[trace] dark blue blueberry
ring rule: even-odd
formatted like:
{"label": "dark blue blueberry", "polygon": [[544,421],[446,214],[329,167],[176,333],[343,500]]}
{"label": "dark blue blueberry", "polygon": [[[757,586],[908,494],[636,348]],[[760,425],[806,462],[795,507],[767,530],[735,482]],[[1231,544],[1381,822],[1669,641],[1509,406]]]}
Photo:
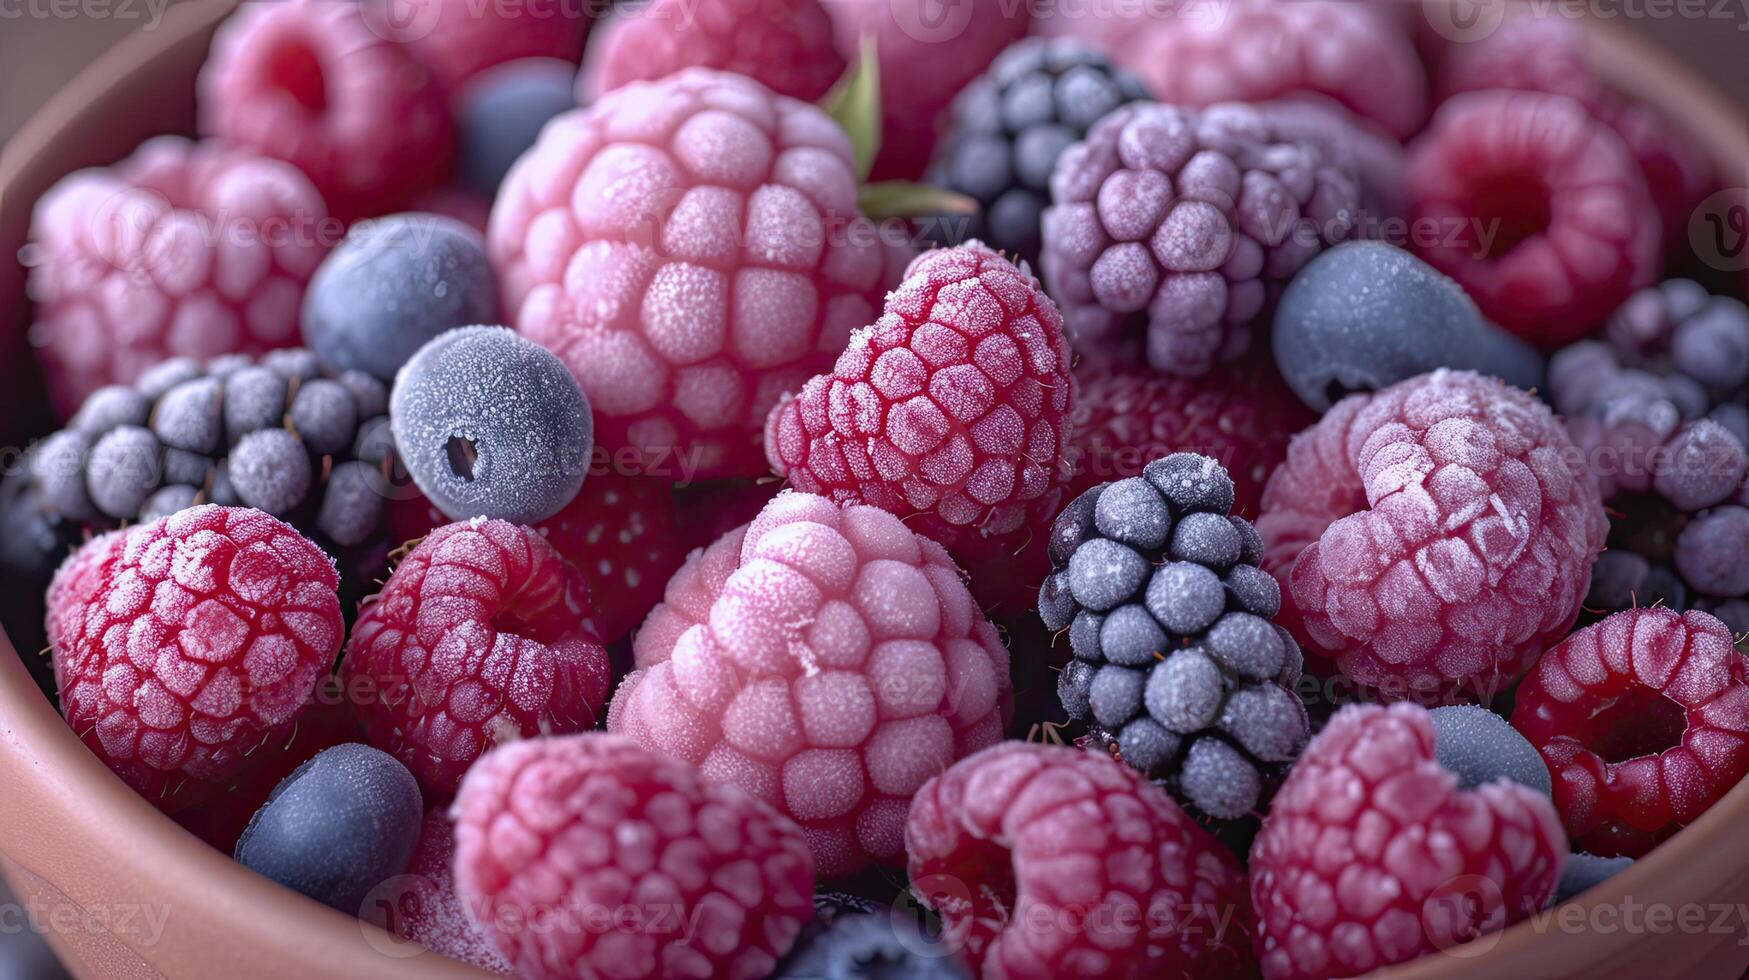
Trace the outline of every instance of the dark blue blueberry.
{"label": "dark blue blueberry", "polygon": [[162,472],[162,446],[150,430],[136,426],[122,426],[112,430],[99,439],[89,454],[86,477],[88,495],[99,511],[115,519],[131,519],[138,514],[140,507],[159,484]]}
{"label": "dark blue blueberry", "polygon": [[1483,707],[1468,704],[1437,707],[1428,712],[1434,731],[1436,756],[1441,765],[1458,776],[1460,788],[1470,789],[1500,779],[1509,779],[1552,797],[1552,781],[1547,765],[1536,748],[1505,719]]}
{"label": "dark blue blueberry", "polygon": [[1606,881],[1633,865],[1635,859],[1624,856],[1603,858],[1575,850],[1562,865],[1555,896],[1555,903],[1564,902]]}
{"label": "dark blue blueberry", "polygon": [[398,454],[421,491],[453,521],[481,515],[532,524],[551,516],[574,498],[586,474],[594,441],[590,405],[568,368],[550,351],[502,327],[471,327],[445,333],[422,348],[398,375],[391,397],[391,420]]}
{"label": "dark blue blueberry", "polygon": [[274,516],[287,516],[306,498],[313,481],[312,466],[306,450],[294,435],[283,429],[264,429],[247,435],[231,450],[227,467],[230,484],[243,505],[256,508]]}
{"label": "dark blue blueberry", "polygon": [[368,892],[385,880],[404,871],[417,843],[424,813],[418,783],[404,765],[385,752],[351,742],[322,751],[283,780],[252,818],[236,844],[235,860],[259,874],[349,915],[359,915]]}
{"label": "dark blue blueberry", "polygon": [[1283,294],[1273,322],[1274,355],[1282,375],[1301,401],[1321,412],[1349,393],[1376,390],[1440,367],[1476,370],[1528,390],[1541,384],[1544,363],[1535,350],[1516,337],[1486,322],[1461,287],[1406,251],[1381,242],[1344,243],[1313,258],[1294,277]]}
{"label": "dark blue blueberry", "polygon": [[504,178],[517,159],[534,144],[542,128],[551,119],[573,107],[577,66],[559,59],[525,58],[499,64],[472,77],[456,96],[456,115],[459,128],[458,171],[464,186],[488,198],[494,198]]}
{"label": "dark blue blueberry", "polygon": [[464,326],[495,323],[497,319],[496,284],[480,234],[458,221],[430,213],[405,213],[357,224],[321,265],[306,290],[301,319],[304,341],[334,371],[357,370],[388,380],[429,340],[447,331]]}

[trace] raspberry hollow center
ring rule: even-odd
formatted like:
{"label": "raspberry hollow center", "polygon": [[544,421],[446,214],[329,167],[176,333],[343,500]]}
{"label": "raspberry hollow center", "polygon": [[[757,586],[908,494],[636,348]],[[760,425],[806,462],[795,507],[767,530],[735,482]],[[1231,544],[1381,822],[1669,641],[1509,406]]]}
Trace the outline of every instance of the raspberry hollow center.
{"label": "raspberry hollow center", "polygon": [[1465,231],[1477,236],[1475,244],[1483,249],[1481,258],[1491,259],[1505,255],[1527,240],[1543,233],[1549,228],[1551,219],[1548,187],[1540,178],[1520,173],[1500,173],[1483,177],[1476,189],[1473,213],[1480,224]]}
{"label": "raspberry hollow center", "polygon": [[1680,744],[1687,727],[1686,710],[1678,703],[1649,688],[1636,687],[1602,708],[1589,719],[1593,735],[1588,746],[1607,763],[1614,764],[1637,758],[1657,755]]}
{"label": "raspberry hollow center", "polygon": [[327,110],[327,88],[320,60],[314,50],[306,44],[289,41],[275,49],[267,60],[266,71],[268,83],[288,94],[313,116]]}

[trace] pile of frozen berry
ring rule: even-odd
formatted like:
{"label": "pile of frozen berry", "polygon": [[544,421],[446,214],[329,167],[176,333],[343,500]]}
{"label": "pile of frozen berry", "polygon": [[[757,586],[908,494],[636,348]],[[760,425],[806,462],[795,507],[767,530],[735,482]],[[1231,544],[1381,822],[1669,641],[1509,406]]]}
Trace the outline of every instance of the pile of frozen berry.
{"label": "pile of frozen berry", "polygon": [[290,0],[246,7],[218,31],[194,96],[199,137],[158,137],[112,165],[70,174],[35,204],[25,252],[32,318],[10,333],[48,396],[0,481],[0,621],[85,747],[168,818],[283,887],[365,921],[370,939],[520,977],[1353,977],[1448,951],[1489,970],[1487,936],[1596,888],[1731,797],[1749,762],[1749,308],[1679,226],[1716,182],[1683,131],[1593,72],[1583,29],[1527,8],[1496,30],[1450,41],[1392,4],[1234,0],[1213,24],[1190,4],[1087,15],[975,0],[933,11],[928,0],[654,0],[593,19],[579,4]]}

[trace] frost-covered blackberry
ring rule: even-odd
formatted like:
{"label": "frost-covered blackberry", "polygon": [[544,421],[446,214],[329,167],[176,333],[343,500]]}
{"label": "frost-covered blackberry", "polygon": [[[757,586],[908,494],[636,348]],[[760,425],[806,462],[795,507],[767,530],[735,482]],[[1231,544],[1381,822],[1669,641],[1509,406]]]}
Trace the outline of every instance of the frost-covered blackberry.
{"label": "frost-covered blackberry", "polygon": [[1460,704],[1434,708],[1428,713],[1434,729],[1436,755],[1440,764],[1458,776],[1461,788],[1468,789],[1504,778],[1552,796],[1553,790],[1548,767],[1534,746],[1503,717],[1479,705]]}
{"label": "frost-covered blackberry", "polygon": [[482,516],[532,525],[555,514],[575,497],[586,475],[593,446],[591,405],[564,363],[546,349],[503,327],[474,326],[451,331],[425,344],[399,372],[391,396],[391,426],[405,466],[427,498],[454,521]]}
{"label": "frost-covered blackberry", "polygon": [[1075,657],[1060,675],[1059,696],[1070,716],[1089,722],[1093,737],[1130,765],[1167,783],[1177,796],[1217,819],[1236,819],[1258,808],[1271,784],[1309,738],[1308,714],[1294,689],[1302,669],[1301,651],[1287,631],[1271,622],[1281,606],[1280,586],[1260,568],[1263,542],[1246,520],[1228,515],[1234,501],[1234,483],[1214,459],[1180,452],[1148,464],[1141,476],[1095,486],[1074,500],[1057,518],[1048,543],[1054,571],[1040,589],[1039,612],[1049,630],[1066,630]]}
{"label": "frost-covered blackberry", "polygon": [[[58,549],[69,530],[103,531],[125,524],[143,523],[203,502],[255,507],[284,520],[331,550],[363,545],[376,534],[387,497],[393,442],[377,437],[366,473],[351,467],[363,433],[384,431],[387,393],[381,381],[356,372],[329,375],[308,350],[280,350],[258,358],[227,356],[203,364],[185,357],[164,361],[143,373],[133,387],[110,386],[94,391],[64,429],[33,444],[14,482],[14,497],[43,512],[30,525],[64,530],[27,537]],[[65,555],[28,555],[22,544],[6,553],[4,570],[37,579],[36,569]],[[347,473],[345,487],[335,490],[335,474]]]}
{"label": "frost-covered blackberry", "polygon": [[1105,114],[1124,104],[1146,98],[1148,92],[1134,76],[1113,67],[1103,55],[1073,38],[1034,38],[1017,41],[997,57],[986,74],[972,81],[955,100],[948,129],[931,169],[930,181],[976,199],[982,208],[962,238],[977,238],[1017,258],[1037,261],[1040,245],[1039,217],[1050,200],[1050,176],[1059,156]]}

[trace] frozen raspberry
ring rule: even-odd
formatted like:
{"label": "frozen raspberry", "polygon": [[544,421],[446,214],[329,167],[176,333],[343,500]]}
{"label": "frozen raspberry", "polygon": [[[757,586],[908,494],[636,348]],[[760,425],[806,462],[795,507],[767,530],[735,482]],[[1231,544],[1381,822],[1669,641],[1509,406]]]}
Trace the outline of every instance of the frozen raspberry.
{"label": "frozen raspberry", "polygon": [[1075,496],[1100,483],[1139,475],[1148,461],[1175,452],[1193,452],[1214,458],[1231,474],[1235,487],[1234,513],[1252,519],[1258,514],[1266,479],[1286,457],[1290,437],[1316,421],[1316,416],[1296,399],[1270,363],[1260,358],[1217,370],[1203,378],[1180,378],[1143,370],[1084,373],[1071,424],[1071,445],[1076,471],[1068,492]]}
{"label": "frozen raspberry", "polygon": [[1426,710],[1408,703],[1391,706],[1355,705],[1343,709],[1307,747],[1272,804],[1250,853],[1251,897],[1257,911],[1257,946],[1267,980],[1356,976],[1461,944],[1540,911],[1552,895],[1569,848],[1553,806],[1543,793],[1502,778],[1468,790],[1435,757],[1435,728]]}
{"label": "frozen raspberry", "polygon": [[1696,610],[1681,614],[1662,608],[1641,608],[1618,613],[1580,631],[1548,651],[1518,689],[1511,723],[1539,749],[1554,777],[1554,801],[1574,845],[1598,856],[1642,855],[1708,810],[1749,770],[1749,660],[1734,649],[1730,630],[1716,618]]}
{"label": "frozen raspberry", "polygon": [[1426,130],[1409,147],[1407,183],[1412,222],[1442,230],[1437,236],[1420,236],[1411,243],[1418,255],[1463,285],[1487,317],[1533,343],[1551,347],[1589,333],[1633,291],[1652,282],[1659,270],[1660,223],[1640,170],[1620,138],[1571,99],[1545,93],[1501,90],[1464,94],[1443,104]]}
{"label": "frozen raspberry", "polygon": [[603,639],[610,644],[631,632],[662,599],[664,586],[686,557],[668,483],[655,477],[600,473],[589,475],[575,500],[557,514],[538,525],[538,529],[557,550],[583,573],[600,614]]}
{"label": "frozen raspberry", "polygon": [[[30,337],[39,354],[52,399],[64,418],[99,386],[132,383],[144,370],[167,357],[252,353],[297,342],[299,310],[305,287],[327,250],[329,219],[321,196],[296,168],[240,150],[163,136],[143,144],[135,154],[112,168],[83,170],[66,177],[39,201],[32,216],[29,289],[37,310]],[[263,235],[271,227],[285,235]]]}
{"label": "frozen raspberry", "polygon": [[1136,12],[1116,17],[1088,8],[1085,17],[1068,8],[1046,22],[1048,32],[1077,34],[1103,45],[1119,65],[1136,73],[1158,100],[1193,106],[1233,101],[1261,102],[1304,93],[1325,95],[1397,137],[1404,138],[1418,130],[1427,112],[1426,79],[1409,36],[1379,5],[1328,0],[1235,0],[1217,5],[1190,2],[1166,13],[1159,5],[1113,4],[1113,9]]}
{"label": "frozen raspberry", "polygon": [[511,964],[494,946],[482,927],[469,917],[456,887],[454,857],[456,849],[454,828],[442,809],[431,809],[424,817],[418,842],[404,875],[387,883],[387,887],[371,895],[389,902],[385,907],[366,901],[364,913],[388,911],[382,924],[402,938],[415,942],[434,952],[492,973],[510,974]]}
{"label": "frozen raspberry", "polygon": [[812,915],[813,863],[805,839],[793,823],[733,785],[708,778],[690,765],[643,749],[630,739],[603,733],[522,741],[493,751],[468,773],[454,806],[456,883],[465,908],[509,959],[518,975],[537,979],[582,977],[718,977],[751,979],[766,977]]}
{"label": "frozen raspberry", "polygon": [[1250,342],[1251,324],[1298,269],[1326,247],[1352,236],[1362,215],[1360,182],[1351,164],[1274,121],[1269,113],[1244,104],[1222,104],[1201,111],[1142,101],[1106,115],[1084,139],[1064,152],[1052,177],[1052,204],[1044,213],[1042,265],[1046,281],[1077,344],[1084,352],[1118,360],[1135,360],[1142,349],[1156,370],[1195,377],[1243,354]]}
{"label": "frozen raspberry", "polygon": [[1474,373],[1441,370],[1339,402],[1318,424],[1293,439],[1287,461],[1270,477],[1257,526],[1269,551],[1264,564],[1282,580],[1302,623],[1301,639],[1354,680],[1391,698],[1465,693],[1485,700],[1500,693],[1574,624],[1607,529],[1596,481],[1580,463],[1565,430],[1544,405],[1526,393]]}
{"label": "frozen raspberry", "polygon": [[717,69],[750,77],[776,93],[812,103],[821,99],[845,71],[846,61],[834,44],[832,22],[819,0],[656,0],[648,4],[618,8],[597,30],[579,81],[579,96],[585,102],[632,81],[655,80],[692,66]]}
{"label": "frozen raspberry", "polygon": [[184,784],[210,786],[239,773],[262,746],[280,745],[338,651],[344,630],[337,593],[338,577],[333,561],[291,527],[258,511],[207,505],[95,539],[63,565],[49,591],[46,619],[62,713],[88,747],[144,797],[171,812],[197,792]]}
{"label": "frozen raspberry", "polygon": [[197,100],[201,133],[296,164],[320,190],[335,213],[349,217],[388,213],[441,182],[450,168],[455,133],[441,84],[403,48],[374,30],[358,4],[314,0],[289,0],[278,3],[248,5],[228,20],[214,37],[212,52],[199,77]]}
{"label": "frozen raspberry", "polygon": [[1612,127],[1639,164],[1662,219],[1666,243],[1685,242],[1691,212],[1713,185],[1709,166],[1687,139],[1654,108],[1612,90],[1592,69],[1587,33],[1579,21],[1565,16],[1510,16],[1484,39],[1449,47],[1439,76],[1442,99],[1464,92],[1492,89],[1530,90],[1566,96],[1580,102],[1591,115]]}
{"label": "frozen raspberry", "polygon": [[882,118],[882,144],[871,175],[876,180],[916,180],[922,175],[932,155],[940,122],[957,93],[986,69],[1003,49],[1027,34],[1033,4],[1018,4],[1002,0],[955,0],[953,4],[886,0],[835,0],[829,5],[840,51],[854,58],[867,37],[873,37],[878,59]]}
{"label": "frozen raspberry", "polygon": [[494,210],[488,248],[500,271],[505,307],[520,332],[558,353],[578,378],[594,410],[598,444],[608,451],[630,446],[652,456],[684,455],[698,476],[749,475],[763,470],[759,441],[765,417],[779,396],[829,364],[854,329],[872,321],[886,280],[886,249],[858,210],[850,143],[842,130],[814,106],[774,94],[748,78],[703,69],[690,69],[656,82],[628,84],[590,106],[556,118],[507,177]]}
{"label": "frozen raspberry", "polygon": [[747,525],[729,531],[710,546],[692,551],[666,584],[661,602],[650,611],[634,638],[634,665],[641,670],[670,659],[680,637],[690,628],[710,621],[711,609],[726,583],[738,568]]}
{"label": "frozen raspberry", "polygon": [[1010,555],[1054,516],[1070,472],[1062,462],[1068,446],[1068,418],[1076,391],[1060,314],[1031,275],[976,241],[955,248],[930,251],[913,262],[902,285],[888,297],[882,317],[854,334],[832,372],[811,378],[798,395],[780,402],[766,423],[766,450],[773,469],[802,491],[883,507],[965,559],[996,553]]}
{"label": "frozen raspberry", "polygon": [[[919,785],[954,760],[1001,739],[1008,710],[1008,657],[993,626],[982,617],[945,550],[883,510],[788,490],[770,503],[744,534],[740,564],[719,589],[705,621],[684,630],[668,658],[631,674],[616,692],[608,729],[699,766],[706,776],[736,784],[801,823],[823,876],[842,877],[875,861],[892,862],[902,858],[905,809]],[[645,648],[645,664],[659,654]]]}
{"label": "frozen raspberry", "polygon": [[365,0],[364,18],[377,35],[407,45],[416,59],[425,65],[448,89],[454,90],[486,68],[522,58],[564,59],[576,64],[580,58],[590,23],[589,12],[599,7],[583,0],[517,0],[513,2],[483,2],[479,0]]}
{"label": "frozen raspberry", "polygon": [[594,728],[609,691],[609,669],[585,578],[534,529],[500,520],[477,519],[448,525],[431,532],[401,561],[376,597],[366,603],[355,624],[340,671],[348,691],[366,690],[355,708],[370,743],[398,757],[430,791],[452,792],[471,763],[495,744],[514,738]]}
{"label": "frozen raspberry", "polygon": [[1087,977],[1134,978],[1164,976],[1195,978],[1244,976],[1255,969],[1250,947],[1251,911],[1241,870],[1221,843],[1197,826],[1166,794],[1129,769],[1093,753],[1033,743],[1007,742],[962,760],[919,790],[905,827],[911,889],[918,899],[942,915],[946,933],[981,976],[1017,978]]}

